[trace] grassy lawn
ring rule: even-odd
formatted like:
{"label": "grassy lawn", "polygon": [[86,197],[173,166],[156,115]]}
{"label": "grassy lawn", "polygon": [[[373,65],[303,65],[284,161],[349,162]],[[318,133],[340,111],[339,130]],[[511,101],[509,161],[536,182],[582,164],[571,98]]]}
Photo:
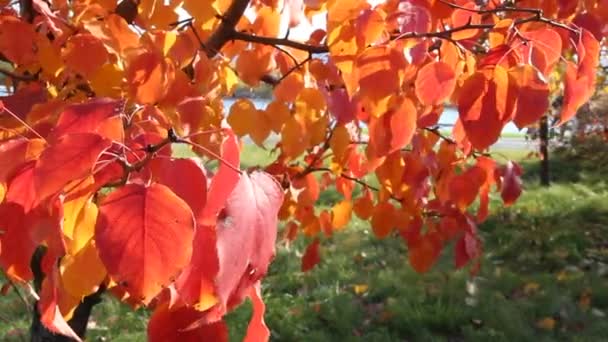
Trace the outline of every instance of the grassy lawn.
{"label": "grassy lawn", "polygon": [[[399,238],[376,239],[365,222],[354,219],[348,228],[321,244],[322,262],[308,274],[300,272],[300,258],[308,241],[302,238],[290,245],[280,244],[263,289],[267,307],[266,320],[275,341],[516,341],[603,341],[608,337],[608,196],[607,170],[580,170],[578,165],[561,161],[553,162],[554,184],[549,188],[538,188],[536,160],[523,160],[526,190],[517,204],[510,208],[501,208],[498,196],[492,199],[492,216],[481,227],[485,252],[480,274],[472,279],[467,270],[454,271],[451,248],[447,248],[437,266],[429,272],[420,276],[408,265],[406,248]],[[95,308],[88,341],[144,341],[148,313],[143,310],[134,312],[110,298]],[[29,315],[16,293],[12,291],[0,299],[0,340],[17,341],[28,331]],[[233,341],[240,341],[248,323],[252,307],[247,303],[227,316]],[[242,166],[248,167],[271,160],[266,151],[249,148],[243,152]],[[527,152],[497,151],[505,157],[522,159]],[[326,203],[336,195],[327,192],[321,202]]]}

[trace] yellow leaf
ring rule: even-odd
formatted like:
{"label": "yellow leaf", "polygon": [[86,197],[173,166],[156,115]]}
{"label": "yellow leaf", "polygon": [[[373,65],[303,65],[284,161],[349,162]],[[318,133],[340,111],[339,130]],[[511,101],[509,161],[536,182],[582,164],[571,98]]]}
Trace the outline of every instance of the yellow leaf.
{"label": "yellow leaf", "polygon": [[351,218],[353,205],[351,201],[345,200],[333,206],[332,211],[332,225],[334,229],[340,229],[347,225]]}
{"label": "yellow leaf", "polygon": [[266,116],[270,123],[271,127],[274,132],[279,133],[287,120],[291,117],[288,106],[282,102],[276,101],[272,101],[266,108]]}
{"label": "yellow leaf", "polygon": [[234,71],[227,65],[222,65],[219,70],[220,81],[221,83],[222,91],[228,95],[233,94],[239,81],[238,77]]}
{"label": "yellow leaf", "polygon": [[537,292],[540,288],[540,284],[535,282],[530,282],[525,284],[523,290],[526,295],[530,295]]}
{"label": "yellow leaf", "polygon": [[355,284],[354,286],[353,284],[353,289],[355,293],[355,294],[359,295],[363,294],[368,291],[369,287],[367,284]]}
{"label": "yellow leaf", "polygon": [[66,291],[71,295],[77,298],[81,298],[94,292],[98,289],[99,284],[103,281],[106,276],[107,272],[103,264],[99,258],[97,250],[95,246],[94,240],[90,240],[77,254],[73,255],[67,254],[61,260],[60,270],[61,274],[62,282]]}
{"label": "yellow leaf", "polygon": [[94,183],[94,179],[91,175],[82,181],[78,181],[72,186],[68,185],[67,188],[70,189],[66,196],[63,205],[63,221],[62,230],[66,237],[70,239],[74,239],[74,233],[75,229],[79,223],[79,218],[87,202],[89,202],[92,194],[86,190]]}
{"label": "yellow leaf", "polygon": [[255,122],[254,119],[257,114],[257,110],[254,105],[250,100],[246,99],[238,99],[231,107],[227,121],[237,136],[241,137],[249,134],[251,127]]}
{"label": "yellow leaf", "polygon": [[86,203],[79,216],[74,229],[72,241],[69,245],[69,250],[71,254],[75,254],[85,247],[88,242],[93,237],[98,213],[98,208],[96,204],[90,201]]}
{"label": "yellow leaf", "polygon": [[6,187],[5,183],[1,182],[0,183],[0,203],[2,203],[6,194]]}

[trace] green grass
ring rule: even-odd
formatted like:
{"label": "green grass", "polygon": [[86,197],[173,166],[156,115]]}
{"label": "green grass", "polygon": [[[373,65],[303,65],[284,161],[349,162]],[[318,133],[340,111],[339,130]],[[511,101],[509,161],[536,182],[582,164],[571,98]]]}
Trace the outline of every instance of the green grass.
{"label": "green grass", "polygon": [[[309,240],[302,237],[290,245],[279,244],[276,257],[263,284],[264,297],[267,306],[266,321],[276,341],[520,341],[603,341],[608,334],[608,301],[608,185],[604,180],[608,170],[586,167],[568,160],[552,161],[553,185],[549,188],[538,187],[537,160],[525,160],[526,151],[492,151],[507,159],[521,160],[525,171],[525,191],[516,205],[503,209],[497,194],[492,195],[492,215],[480,228],[485,250],[480,274],[470,277],[467,269],[454,271],[452,249],[446,248],[437,265],[427,274],[418,274],[408,265],[406,248],[398,236],[380,240],[371,235],[368,223],[354,219],[348,227],[322,243],[322,262],[310,272],[300,273],[300,258]],[[144,341],[147,313],[143,310],[135,312],[109,297],[93,313],[94,328],[89,331],[89,341]],[[18,341],[18,333],[26,331],[30,315],[13,291],[8,296],[0,297],[0,321],[0,340]],[[232,340],[241,341],[251,313],[250,304],[246,303],[227,316]],[[243,153],[242,167],[271,162],[268,152],[248,147]],[[321,205],[328,205],[340,197],[336,193],[326,192]]]}

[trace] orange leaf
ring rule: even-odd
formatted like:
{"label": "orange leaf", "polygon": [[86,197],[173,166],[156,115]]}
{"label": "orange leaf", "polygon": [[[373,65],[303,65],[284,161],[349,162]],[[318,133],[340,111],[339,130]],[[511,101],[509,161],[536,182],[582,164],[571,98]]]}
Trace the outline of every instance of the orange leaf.
{"label": "orange leaf", "polygon": [[352,210],[353,206],[351,201],[346,200],[339,203],[333,206],[332,211],[332,225],[334,229],[340,229],[344,227],[349,222],[351,218]]}
{"label": "orange leaf", "polygon": [[439,105],[449,98],[454,90],[456,83],[456,76],[454,70],[447,64],[443,62],[432,62],[422,67],[419,71],[415,82],[416,94],[419,100],[426,105]]}
{"label": "orange leaf", "polygon": [[159,101],[164,97],[171,82],[170,81],[172,78],[170,65],[166,63],[162,55],[156,52],[145,52],[132,59],[126,70],[126,76],[130,94],[136,101],[142,104],[153,104]]}
{"label": "orange leaf", "polygon": [[112,278],[125,288],[133,298],[147,304],[167,285],[190,260],[194,230],[194,220],[192,212],[187,204],[164,185],[153,183],[149,186],[129,184],[111,193],[101,204],[95,234],[100,257]]}
{"label": "orange leaf", "polygon": [[63,58],[68,67],[85,77],[88,77],[92,75],[98,70],[108,61],[109,55],[102,41],[90,33],[82,33],[71,36],[68,40],[65,48],[63,52]]}
{"label": "orange leaf", "polygon": [[360,198],[357,199],[354,204],[353,209],[356,215],[360,218],[364,220],[368,219],[372,216],[374,207],[373,200],[373,196],[370,190],[366,189]]}
{"label": "orange leaf", "polygon": [[387,155],[404,147],[409,144],[416,129],[417,114],[414,105],[409,99],[405,98],[398,107],[390,111],[378,118],[370,117],[369,129],[370,141],[369,140],[368,150],[373,157],[381,157]]}
{"label": "orange leaf", "polygon": [[77,253],[73,255],[68,254],[61,259],[60,266],[60,271],[62,283],[65,290],[73,297],[80,299],[96,291],[105,278],[107,273],[105,268],[98,255],[94,240],[90,240],[88,244]]}
{"label": "orange leaf", "polygon": [[530,65],[521,65],[509,71],[510,75],[514,78],[519,88],[519,94],[517,98],[517,108],[513,120],[517,127],[521,129],[537,121],[547,112],[549,105],[549,96],[550,92],[548,84],[535,68]]}
{"label": "orange leaf", "polygon": [[375,234],[379,238],[384,238],[388,236],[396,226],[396,211],[395,207],[391,204],[387,202],[383,202],[378,204],[373,210],[372,218],[371,223],[372,228]]}
{"label": "orange leaf", "polygon": [[280,133],[283,126],[291,116],[288,106],[281,102],[275,101],[269,103],[265,110],[266,111],[265,115],[270,124],[272,130],[276,133]]}
{"label": "orange leaf", "polygon": [[273,93],[277,101],[291,102],[295,101],[296,97],[301,90],[304,89],[304,80],[302,74],[298,72],[292,72],[279,83],[274,89]]}
{"label": "orange leaf", "polygon": [[254,105],[250,100],[246,99],[239,99],[234,103],[232,104],[227,121],[231,128],[233,129],[237,136],[241,137],[247,135],[252,129],[254,118],[256,114],[257,110]]}
{"label": "orange leaf", "polygon": [[34,30],[34,26],[13,16],[4,15],[0,17],[0,50],[6,58],[15,63],[20,65],[27,64],[34,62],[36,58],[35,51],[35,44],[36,34]]}

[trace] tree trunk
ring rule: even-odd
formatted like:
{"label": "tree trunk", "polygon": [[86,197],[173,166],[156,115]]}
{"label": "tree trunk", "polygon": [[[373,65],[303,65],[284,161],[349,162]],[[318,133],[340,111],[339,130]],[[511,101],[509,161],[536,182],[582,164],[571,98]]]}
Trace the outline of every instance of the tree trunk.
{"label": "tree trunk", "polygon": [[[76,308],[72,317],[68,322],[70,326],[79,337],[84,338],[86,333],[87,326],[93,306],[101,302],[103,293],[105,290],[105,286],[101,285],[96,293],[86,296],[83,300]],[[32,323],[30,328],[31,338],[31,342],[69,342],[73,341],[71,338],[61,335],[54,334],[45,327],[40,320],[41,318],[38,308],[38,300],[33,304],[32,313]],[[34,275],[34,287],[37,293],[40,293],[41,286],[44,279],[44,274],[41,269],[41,264],[42,258],[46,252],[46,247],[38,247],[35,252],[32,258],[31,265],[32,271]]]}
{"label": "tree trunk", "polygon": [[540,144],[539,148],[540,148],[541,163],[540,168],[540,182],[542,186],[550,186],[550,177],[549,156],[549,152],[548,148],[549,142],[549,135],[548,118],[546,114],[541,118],[540,125],[539,136]]}

